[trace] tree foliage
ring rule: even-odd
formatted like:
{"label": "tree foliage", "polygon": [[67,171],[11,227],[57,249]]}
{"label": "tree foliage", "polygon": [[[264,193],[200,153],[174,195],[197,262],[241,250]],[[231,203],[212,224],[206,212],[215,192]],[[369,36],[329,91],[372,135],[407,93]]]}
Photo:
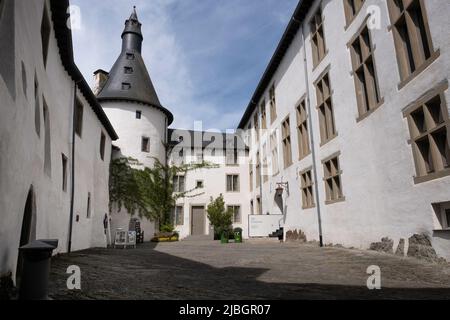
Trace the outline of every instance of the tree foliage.
{"label": "tree foliage", "polygon": [[197,188],[180,192],[174,193],[174,176],[181,175],[187,176],[188,172],[201,169],[207,169],[216,167],[216,165],[207,162],[188,164],[184,164],[180,166],[170,165],[165,165],[155,158],[154,168],[145,167],[136,160],[131,158],[121,158],[112,160],[110,170],[110,182],[109,186],[110,196],[110,211],[113,205],[117,206],[118,212],[124,207],[131,216],[138,214],[141,218],[144,217],[151,221],[155,221],[166,228],[172,226],[171,214],[177,200],[181,198],[200,196],[203,192],[199,193]]}
{"label": "tree foliage", "polygon": [[221,234],[224,232],[230,233],[232,230],[232,224],[233,212],[230,208],[226,211],[224,198],[222,194],[214,200],[211,196],[211,201],[207,208],[207,212],[208,218],[210,222],[214,227],[216,233]]}

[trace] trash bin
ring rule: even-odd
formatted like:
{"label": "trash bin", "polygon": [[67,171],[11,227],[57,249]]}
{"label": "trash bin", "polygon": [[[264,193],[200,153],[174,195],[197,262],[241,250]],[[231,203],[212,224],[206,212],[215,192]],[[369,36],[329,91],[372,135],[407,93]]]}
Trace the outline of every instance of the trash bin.
{"label": "trash bin", "polygon": [[242,230],[241,228],[237,228],[235,229],[234,230],[234,235],[235,243],[240,243],[244,242],[242,240]]}
{"label": "trash bin", "polygon": [[228,232],[222,232],[221,235],[221,242],[222,244],[226,244],[229,243],[229,236]]}

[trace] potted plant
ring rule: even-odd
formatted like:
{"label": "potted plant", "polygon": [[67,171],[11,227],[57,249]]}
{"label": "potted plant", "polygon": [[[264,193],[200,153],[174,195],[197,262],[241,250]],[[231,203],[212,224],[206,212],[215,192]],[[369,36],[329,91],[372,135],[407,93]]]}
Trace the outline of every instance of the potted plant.
{"label": "potted plant", "polygon": [[211,198],[211,201],[207,208],[208,218],[215,231],[215,234],[219,236],[222,243],[228,243],[229,237],[232,232],[232,221],[233,213],[231,209],[226,210],[222,193],[218,198],[215,199]]}

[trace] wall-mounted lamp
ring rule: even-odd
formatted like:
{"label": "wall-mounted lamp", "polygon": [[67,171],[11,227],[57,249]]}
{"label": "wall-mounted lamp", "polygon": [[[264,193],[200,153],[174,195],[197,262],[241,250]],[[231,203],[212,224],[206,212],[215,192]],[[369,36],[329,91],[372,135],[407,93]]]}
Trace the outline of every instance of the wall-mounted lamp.
{"label": "wall-mounted lamp", "polygon": [[280,197],[283,195],[284,189],[286,189],[288,196],[289,194],[289,183],[287,182],[279,182],[278,184],[277,182],[276,194],[279,198]]}

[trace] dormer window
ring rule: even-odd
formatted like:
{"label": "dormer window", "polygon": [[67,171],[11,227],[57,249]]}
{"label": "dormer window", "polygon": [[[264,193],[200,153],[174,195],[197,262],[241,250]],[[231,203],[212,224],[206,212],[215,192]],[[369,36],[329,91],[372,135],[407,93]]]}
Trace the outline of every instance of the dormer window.
{"label": "dormer window", "polygon": [[131,84],[129,83],[122,83],[122,90],[130,90],[131,88]]}
{"label": "dormer window", "polygon": [[126,53],[126,56],[127,60],[134,60],[135,59],[135,55],[132,53]]}
{"label": "dormer window", "polygon": [[132,74],[133,72],[133,68],[131,67],[124,67],[124,70],[125,74]]}

